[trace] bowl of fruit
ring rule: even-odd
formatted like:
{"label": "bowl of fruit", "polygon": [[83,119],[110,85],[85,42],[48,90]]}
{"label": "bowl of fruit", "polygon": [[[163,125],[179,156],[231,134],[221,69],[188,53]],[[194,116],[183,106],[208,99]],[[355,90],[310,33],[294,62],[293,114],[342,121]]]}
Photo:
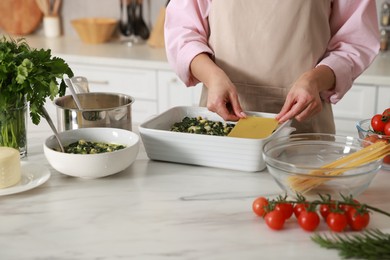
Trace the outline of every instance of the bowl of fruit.
{"label": "bowl of fruit", "polygon": [[[381,114],[376,114],[370,118],[362,120],[357,122],[356,127],[360,138],[369,141],[373,143],[377,142],[381,142],[390,143],[390,108],[388,108]],[[390,155],[386,155],[383,160],[383,166],[382,168],[386,170],[390,170]]]}

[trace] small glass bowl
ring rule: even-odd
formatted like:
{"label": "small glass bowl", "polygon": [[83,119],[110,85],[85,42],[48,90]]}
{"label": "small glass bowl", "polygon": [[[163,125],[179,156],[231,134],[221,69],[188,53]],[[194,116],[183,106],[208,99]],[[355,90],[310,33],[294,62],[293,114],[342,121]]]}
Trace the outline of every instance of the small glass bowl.
{"label": "small glass bowl", "polygon": [[[381,167],[382,159],[354,167],[342,168],[320,168],[342,157],[360,150],[371,143],[359,138],[326,134],[293,134],[287,137],[273,138],[264,145],[263,152],[264,158],[269,172],[275,180],[278,185],[286,192],[288,196],[295,197],[300,194],[311,200],[315,199],[319,199],[319,194],[324,195],[329,195],[334,199],[340,199],[344,196],[357,196],[366,190]],[[331,176],[327,173],[336,171],[342,171],[339,175]]]}
{"label": "small glass bowl", "polygon": [[[356,129],[357,127],[358,134],[361,139],[365,139],[371,141],[371,142],[375,140],[376,139],[386,140],[388,144],[389,142],[390,144],[390,136],[378,134],[373,131],[371,127],[371,119],[366,119],[364,120],[358,121],[356,124]],[[382,169],[390,171],[390,155],[389,155],[385,157],[383,161],[383,165]]]}

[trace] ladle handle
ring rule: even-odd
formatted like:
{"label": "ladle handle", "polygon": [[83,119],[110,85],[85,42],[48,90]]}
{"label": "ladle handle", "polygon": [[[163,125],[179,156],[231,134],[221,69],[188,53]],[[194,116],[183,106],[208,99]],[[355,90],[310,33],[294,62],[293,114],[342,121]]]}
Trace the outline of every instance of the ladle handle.
{"label": "ladle handle", "polygon": [[72,96],[75,102],[78,109],[81,110],[82,110],[82,108],[79,100],[75,90],[73,86],[73,84],[69,78],[64,78],[66,85],[68,86]]}
{"label": "ladle handle", "polygon": [[55,136],[57,140],[59,145],[62,152],[65,152],[64,148],[60,139],[57,131],[55,126],[54,126],[53,122],[46,109],[42,106],[41,108],[44,116],[49,125],[54,133]]}

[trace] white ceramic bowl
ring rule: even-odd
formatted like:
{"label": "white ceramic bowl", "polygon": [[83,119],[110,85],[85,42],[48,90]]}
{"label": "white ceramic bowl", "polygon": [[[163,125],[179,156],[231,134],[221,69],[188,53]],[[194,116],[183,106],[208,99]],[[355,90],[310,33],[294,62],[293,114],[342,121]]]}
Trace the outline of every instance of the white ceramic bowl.
{"label": "white ceramic bowl", "polygon": [[[149,159],[180,163],[212,167],[230,169],[242,171],[254,172],[263,170],[266,166],[262,156],[262,149],[265,142],[275,137],[288,135],[296,129],[289,126],[291,122],[287,121],[277,128],[271,136],[263,139],[241,138],[176,132],[170,131],[173,124],[181,121],[185,117],[195,117],[200,116],[208,120],[225,122],[218,114],[209,111],[206,107],[196,107],[181,106],[174,107],[142,123],[139,128],[140,134]],[[261,117],[274,118],[275,114],[245,111],[249,115],[255,115]]]}
{"label": "white ceramic bowl", "polygon": [[63,153],[59,151],[59,146],[57,140],[54,135],[47,138],[43,146],[45,155],[48,161],[53,168],[61,173],[71,176],[91,179],[103,177],[117,173],[126,169],[135,161],[139,150],[140,137],[132,131],[116,128],[81,128],[58,133],[64,146],[66,146],[81,139],[88,141],[111,143],[126,145],[126,148],[112,152],[97,154],[77,154]]}

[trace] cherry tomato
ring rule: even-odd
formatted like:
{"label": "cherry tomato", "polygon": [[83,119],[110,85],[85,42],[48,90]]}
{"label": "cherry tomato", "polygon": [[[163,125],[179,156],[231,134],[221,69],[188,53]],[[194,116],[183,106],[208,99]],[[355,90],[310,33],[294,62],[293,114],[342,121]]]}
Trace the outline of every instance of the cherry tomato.
{"label": "cherry tomato", "polygon": [[332,231],[337,232],[342,232],[346,227],[348,223],[348,222],[347,218],[345,214],[340,212],[330,212],[326,220],[328,226]]}
{"label": "cherry tomato", "polygon": [[[390,155],[388,155],[384,157],[383,162],[383,163],[388,164],[390,164]],[[378,138],[376,141],[377,142],[383,142],[387,143],[389,142],[385,139]]]}
{"label": "cherry tomato", "polygon": [[371,125],[372,129],[376,132],[380,132],[382,133],[384,129],[385,125],[385,123],[382,119],[382,114],[375,114],[371,119]]}
{"label": "cherry tomato", "polygon": [[280,211],[282,212],[286,220],[290,218],[292,215],[294,211],[293,209],[293,205],[291,203],[287,203],[284,202],[276,204],[275,209],[275,210]]}
{"label": "cherry tomato", "polygon": [[383,160],[383,163],[388,164],[390,164],[390,155],[386,156],[385,156]]}
{"label": "cherry tomato", "polygon": [[382,138],[379,138],[375,141],[378,142],[382,142],[387,143],[387,140]]}
{"label": "cherry tomato", "polygon": [[383,131],[385,135],[390,136],[390,121],[389,121],[385,124],[384,129]]}
{"label": "cherry tomato", "polygon": [[265,220],[265,222],[268,226],[269,227],[274,230],[281,230],[283,227],[285,222],[285,218],[282,212],[280,211],[273,210],[273,211],[267,213],[264,218]]}
{"label": "cherry tomato", "polygon": [[300,213],[298,218],[298,222],[302,229],[306,230],[307,231],[314,231],[318,226],[320,222],[320,219],[318,214],[314,211],[309,211],[305,210]]}
{"label": "cherry tomato", "polygon": [[356,231],[360,231],[364,229],[368,226],[370,220],[370,216],[368,212],[366,211],[360,212],[355,208],[354,208],[350,210],[347,215],[348,223],[352,230]]}
{"label": "cherry tomato", "polygon": [[299,203],[295,204],[295,205],[293,209],[295,217],[298,219],[300,214],[302,211],[306,211],[306,209],[308,206],[308,204],[304,203]]}
{"label": "cherry tomato", "polygon": [[384,110],[382,114],[384,116],[389,118],[390,121],[390,108],[388,108]]}
{"label": "cherry tomato", "polygon": [[365,147],[369,146],[372,143],[374,143],[379,139],[378,135],[374,135],[376,134],[372,135],[367,135],[364,139],[365,141],[372,142],[370,143],[368,143],[364,142],[363,145]]}
{"label": "cherry tomato", "polygon": [[268,206],[269,202],[268,201],[265,197],[258,197],[253,201],[252,206],[253,212],[257,215],[261,217],[264,217],[266,213],[265,207]]}
{"label": "cherry tomato", "polygon": [[327,219],[327,217],[332,210],[333,209],[335,209],[335,205],[321,204],[319,208],[319,209],[320,214],[325,221]]}
{"label": "cherry tomato", "polygon": [[347,205],[343,204],[339,205],[339,208],[346,213],[348,213],[350,210],[355,208],[360,205],[360,202],[358,200],[354,199],[350,201],[347,202],[352,203],[356,204],[354,205]]}

